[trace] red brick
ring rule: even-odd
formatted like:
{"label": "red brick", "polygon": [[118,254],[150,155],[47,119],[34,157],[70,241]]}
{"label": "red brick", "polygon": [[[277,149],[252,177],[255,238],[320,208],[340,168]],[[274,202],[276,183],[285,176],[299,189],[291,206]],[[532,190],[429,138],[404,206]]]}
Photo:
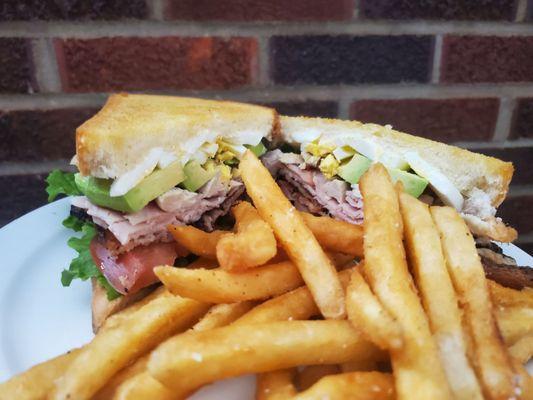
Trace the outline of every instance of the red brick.
{"label": "red brick", "polygon": [[248,21],[305,20],[316,20],[320,21],[331,20],[342,20],[351,19],[353,12],[353,0],[287,0],[227,0],[223,1],[203,0],[169,0],[165,13],[167,19],[190,20],[203,20]]}
{"label": "red brick", "polygon": [[513,185],[526,184],[533,184],[533,169],[531,165],[533,158],[533,147],[501,147],[499,148],[488,148],[474,149],[474,151],[481,153],[507,161],[512,162],[515,168],[512,183]]}
{"label": "red brick", "polygon": [[0,148],[0,160],[16,162],[27,161],[39,161],[69,159],[75,154],[75,129],[83,122],[95,113],[97,109],[88,109],[73,108],[69,109],[41,110],[31,110],[0,112],[0,140],[2,144]]}
{"label": "red brick", "polygon": [[516,196],[511,196],[506,199],[499,208],[497,215],[501,217],[507,223],[517,229],[520,235],[528,234],[533,232],[533,194],[514,197]]}
{"label": "red brick", "polygon": [[521,37],[468,36],[446,36],[443,43],[441,70],[441,82],[450,83],[510,82],[518,82],[533,81],[533,36]]}
{"label": "red brick", "polygon": [[475,99],[409,99],[387,100],[361,100],[353,103],[351,109],[351,117],[366,122],[372,122],[382,124],[390,124],[396,129],[419,136],[445,142],[490,140],[493,135],[499,107],[499,100],[490,98],[477,98]]}
{"label": "red brick", "polygon": [[518,100],[513,116],[513,122],[511,130],[511,139],[524,138],[533,138],[533,98],[524,98]]}
{"label": "red brick", "polygon": [[452,20],[506,20],[510,21],[514,18],[516,6],[516,0],[487,0],[479,1],[449,0],[445,1],[439,0],[360,0],[359,5],[359,13],[362,18],[403,20],[413,19]]}
{"label": "red brick", "polygon": [[37,175],[26,175],[0,176],[0,185],[2,188],[2,196],[0,196],[0,227],[6,224],[32,210],[47,203],[47,196],[45,190],[45,185],[44,180],[47,176],[41,173]]}
{"label": "red brick", "polygon": [[133,38],[115,37],[117,38],[55,40],[64,90],[70,92],[90,92],[128,90],[193,89],[226,89],[245,86],[251,83],[255,74],[257,45],[256,39],[246,38],[197,38],[185,37]]}
{"label": "red brick", "polygon": [[13,38],[0,38],[0,92],[9,93],[21,93],[32,92],[37,89],[36,85],[32,77],[32,72],[33,68],[31,55],[30,44],[28,40]]}
{"label": "red brick", "polygon": [[144,0],[115,0],[111,1],[105,0],[64,0],[60,1],[54,0],[23,0],[21,1],[9,0],[2,2],[2,9],[0,13],[0,21],[39,20],[82,20],[86,19],[95,20],[108,20],[126,18],[142,18],[146,17],[148,13],[148,9]]}

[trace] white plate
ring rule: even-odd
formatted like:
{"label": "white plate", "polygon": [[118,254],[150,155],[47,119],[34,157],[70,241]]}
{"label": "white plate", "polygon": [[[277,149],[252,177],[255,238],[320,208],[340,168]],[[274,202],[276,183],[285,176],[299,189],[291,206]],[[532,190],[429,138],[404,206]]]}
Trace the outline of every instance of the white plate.
{"label": "white plate", "polygon": [[[68,266],[76,252],[67,247],[66,242],[73,232],[63,227],[60,222],[69,214],[69,199],[62,199],[33,211],[0,229],[0,254],[2,255],[0,287],[0,382],[34,365],[87,342],[91,339],[90,286],[88,282],[73,281],[70,288],[62,287],[60,281],[61,271]],[[193,398],[197,400],[221,398],[244,399],[253,398],[255,382],[253,376],[248,376],[219,382],[201,390]],[[533,258],[515,246],[505,244],[504,251],[516,259],[519,265],[533,265]]]}

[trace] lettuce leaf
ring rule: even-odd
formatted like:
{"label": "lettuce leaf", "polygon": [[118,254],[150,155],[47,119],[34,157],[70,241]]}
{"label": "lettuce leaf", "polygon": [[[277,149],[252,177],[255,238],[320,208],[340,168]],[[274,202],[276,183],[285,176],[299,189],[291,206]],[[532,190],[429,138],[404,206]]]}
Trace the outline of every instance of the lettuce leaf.
{"label": "lettuce leaf", "polygon": [[74,175],[74,173],[67,173],[56,169],[51,172],[46,179],[47,184],[46,191],[48,194],[48,201],[50,202],[54,200],[57,196],[61,194],[70,195],[80,195],[82,194],[76,185]]}
{"label": "lettuce leaf", "polygon": [[84,222],[73,216],[70,216],[63,221],[63,225],[76,231],[81,231],[82,237],[73,237],[68,240],[67,245],[78,252],[78,256],[72,260],[68,270],[63,270],[61,276],[61,282],[63,286],[70,286],[73,279],[80,279],[84,281],[91,278],[96,278],[99,284],[106,289],[108,300],[112,300],[122,296],[109,283],[95,264],[92,258],[89,247],[92,240],[97,233],[96,228],[93,223]]}

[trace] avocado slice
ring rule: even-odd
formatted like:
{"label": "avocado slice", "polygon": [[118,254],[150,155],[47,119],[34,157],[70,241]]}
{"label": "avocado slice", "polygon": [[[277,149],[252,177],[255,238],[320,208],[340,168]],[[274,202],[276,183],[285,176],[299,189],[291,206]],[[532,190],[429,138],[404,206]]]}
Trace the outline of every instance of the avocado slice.
{"label": "avocado slice", "polygon": [[265,152],[266,154],[267,149],[263,143],[261,142],[254,146],[249,145],[245,145],[245,147],[246,147],[250,150],[258,157],[262,156]]}
{"label": "avocado slice", "polygon": [[362,175],[366,172],[371,165],[372,161],[366,157],[359,154],[355,154],[348,163],[341,165],[338,169],[337,174],[343,179],[348,182],[352,184],[356,184],[359,180]]}
{"label": "avocado slice", "polygon": [[113,180],[107,179],[102,179],[91,177],[83,177],[79,173],[75,175],[75,182],[79,189],[90,199],[92,203],[115,210],[130,213],[137,212],[146,206],[149,202],[178,184],[186,177],[180,163],[176,161],[165,168],[156,170],[146,177],[136,186],[122,196],[113,197],[108,194]]}
{"label": "avocado slice", "polygon": [[428,184],[427,180],[415,174],[407,172],[402,170],[396,169],[388,169],[389,174],[393,182],[401,181],[405,192],[417,198],[423,193]]}
{"label": "avocado slice", "polygon": [[187,163],[184,168],[185,178],[182,183],[183,187],[191,192],[195,192],[211,179],[212,179],[218,171],[214,170],[208,171],[201,166],[197,161],[192,160]]}

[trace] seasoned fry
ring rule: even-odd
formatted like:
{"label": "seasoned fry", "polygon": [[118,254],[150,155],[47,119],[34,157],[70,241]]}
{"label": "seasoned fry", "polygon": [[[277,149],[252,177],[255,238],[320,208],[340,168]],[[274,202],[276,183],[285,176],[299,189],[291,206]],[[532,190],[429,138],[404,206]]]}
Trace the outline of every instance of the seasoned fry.
{"label": "seasoned fry", "polygon": [[102,330],[80,353],[73,361],[64,375],[56,381],[55,387],[50,396],[51,400],[66,400],[74,397],[78,400],[89,399],[111,379],[113,375],[137,358],[149,351],[162,341],[172,335],[189,327],[202,315],[207,311],[209,305],[194,300],[177,297],[165,291],[148,303],[114,325]]}
{"label": "seasoned fry", "polygon": [[439,231],[449,273],[464,310],[465,319],[468,326],[468,333],[472,336],[473,350],[475,360],[474,365],[484,390],[491,399],[499,399],[510,398],[516,395],[515,391],[514,374],[509,355],[501,339],[494,316],[493,309],[482,265],[476,250],[474,241],[470,232],[458,213],[450,207],[432,207],[431,212]]}
{"label": "seasoned fry", "polygon": [[[317,307],[308,288],[303,286],[279,296],[264,302],[255,307],[233,323],[236,324],[249,324],[264,323],[272,321],[303,320],[321,314]],[[351,271],[346,270],[339,273],[339,278],[343,287],[347,287]]]}
{"label": "seasoned fry", "polygon": [[525,288],[521,290],[512,289],[501,285],[494,281],[487,279],[487,283],[489,288],[492,301],[495,306],[506,307],[526,307],[533,308],[533,289],[529,288]]}
{"label": "seasoned fry", "polygon": [[189,225],[171,225],[167,227],[177,243],[178,243],[192,253],[196,255],[210,259],[216,260],[216,246],[219,240],[223,235],[229,232],[221,231],[206,232]]}
{"label": "seasoned fry", "polygon": [[386,309],[399,323],[403,331],[404,345],[401,350],[391,351],[391,357],[398,399],[451,399],[451,392],[438,353],[437,347],[431,335],[428,321],[415,291],[411,276],[408,271],[402,240],[402,222],[397,195],[386,169],[380,164],[373,164],[360,180],[360,188],[365,205],[364,216],[364,250],[365,260],[364,267],[365,275],[373,291]]}
{"label": "seasoned fry", "polygon": [[383,349],[399,349],[403,346],[402,330],[400,326],[383,307],[379,301],[374,295],[357,267],[352,273],[346,296],[348,318],[351,321],[365,333],[368,339]]}
{"label": "seasoned fry", "polygon": [[357,257],[363,257],[363,227],[329,217],[325,216],[317,216],[304,212],[300,212],[302,218],[317,240],[325,250],[333,252],[338,252],[351,255]]}
{"label": "seasoned fry", "polygon": [[508,346],[512,345],[522,338],[529,335],[533,335],[533,308],[517,307],[501,307],[497,309],[497,323],[506,344]]}
{"label": "seasoned fry", "polygon": [[257,300],[279,295],[302,285],[303,281],[299,272],[291,261],[258,267],[238,274],[216,269],[212,270],[196,269],[191,270],[183,268],[163,267],[154,267],[154,272],[163,283],[172,293],[200,301],[216,303],[230,303],[249,300]]}
{"label": "seasoned fry", "polygon": [[294,369],[287,369],[283,370],[266,372],[257,376],[255,400],[284,400],[292,398],[297,392],[293,382],[295,371]]}
{"label": "seasoned fry", "polygon": [[269,223],[290,258],[298,268],[324,317],[331,319],[342,319],[345,315],[345,304],[343,291],[334,267],[305,223],[300,215],[284,195],[266,168],[251,151],[247,151],[240,164],[241,175],[249,195],[262,218]]}
{"label": "seasoned fry", "polygon": [[136,360],[134,363],[126,367],[121,370],[116,374],[106,383],[104,387],[99,390],[90,400],[106,400],[113,399],[119,387],[123,385],[123,383],[135,376],[147,370],[148,356],[149,355],[145,355]]}
{"label": "seasoned fry", "polygon": [[407,250],[418,289],[425,309],[429,319],[431,330],[436,341],[447,378],[455,398],[464,400],[483,399],[480,386],[474,372],[468,360],[457,297],[447,270],[438,232],[427,205],[404,192],[398,193],[403,221]]}
{"label": "seasoned fry", "polygon": [[533,336],[525,336],[519,340],[509,348],[509,352],[512,357],[517,360],[524,364],[528,362],[533,356]]}
{"label": "seasoned fry", "polygon": [[230,324],[231,323],[246,313],[254,307],[255,303],[250,301],[244,301],[242,302],[227,304],[218,304],[213,306],[202,319],[193,326],[191,330],[202,331],[212,329]]}
{"label": "seasoned fry", "polygon": [[[391,375],[378,372],[352,372],[342,374],[326,376],[320,380],[310,388],[292,398],[294,400],[328,399],[329,400],[391,400],[395,399],[394,381]],[[416,387],[412,389],[416,392]]]}
{"label": "seasoned fry", "polygon": [[360,358],[374,357],[375,347],[370,343],[362,338],[361,334],[346,321],[293,321],[251,325],[234,325],[203,332],[191,331],[171,338],[154,350],[150,358],[148,367],[150,373],[165,385],[174,390],[177,397],[209,382],[247,373],[263,372],[310,364],[332,364]]}
{"label": "seasoned fry", "polygon": [[307,389],[313,385],[317,382],[322,378],[328,375],[332,375],[339,374],[341,371],[339,365],[311,365],[303,368],[299,370],[297,376],[298,388],[302,391]]}
{"label": "seasoned fry", "polygon": [[53,388],[54,381],[64,374],[71,363],[79,353],[81,349],[76,349],[67,353],[36,365],[24,372],[13,377],[9,380],[0,384],[0,399],[35,400],[44,400],[49,391]]}
{"label": "seasoned fry", "polygon": [[236,220],[236,233],[227,233],[220,238],[216,246],[216,255],[221,268],[230,271],[236,272],[243,271],[249,268],[259,266],[264,264],[275,256],[277,252],[277,244],[272,229],[259,215],[256,209],[249,202],[241,202],[231,209]]}

